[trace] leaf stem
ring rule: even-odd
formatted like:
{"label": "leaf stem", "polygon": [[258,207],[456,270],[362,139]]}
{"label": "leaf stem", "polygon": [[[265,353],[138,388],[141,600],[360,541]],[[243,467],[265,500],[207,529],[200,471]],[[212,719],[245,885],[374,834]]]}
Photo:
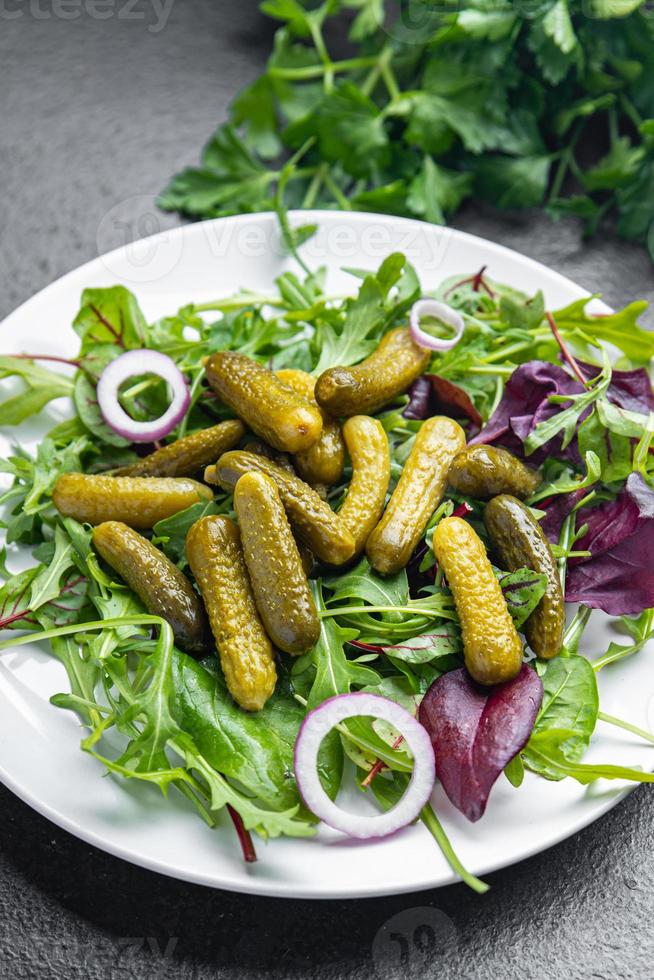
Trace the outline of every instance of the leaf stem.
{"label": "leaf stem", "polygon": [[550,311],[546,311],[545,316],[560,349],[563,357],[570,367],[577,378],[585,388],[589,387],[590,383],[584,376],[577,363],[564,341],[554,317]]}
{"label": "leaf stem", "polygon": [[654,744],[654,734],[604,712],[599,711],[598,715],[598,719],[607,723],[636,735],[653,744]]}
{"label": "leaf stem", "polygon": [[242,851],[245,863],[256,863],[257,857],[252,838],[249,832],[246,828],[240,815],[232,805],[227,802],[226,807],[237,834]]}
{"label": "leaf stem", "polygon": [[420,819],[435,839],[450,867],[461,879],[465,883],[478,894],[483,894],[488,891],[489,886],[471,873],[465,868],[456,854],[447,835],[431,805],[427,804],[421,812]]}
{"label": "leaf stem", "polygon": [[379,57],[371,56],[347,59],[336,61],[298,68],[270,67],[267,73],[269,77],[297,81],[309,80],[321,78],[329,71],[334,74],[366,68],[377,69],[379,62]]}

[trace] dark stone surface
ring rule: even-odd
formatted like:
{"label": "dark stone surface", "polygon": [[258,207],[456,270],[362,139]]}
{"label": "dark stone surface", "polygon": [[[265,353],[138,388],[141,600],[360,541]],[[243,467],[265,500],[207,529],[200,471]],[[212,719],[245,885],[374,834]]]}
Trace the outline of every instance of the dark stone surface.
{"label": "dark stone surface", "polygon": [[[459,885],[432,892],[368,901],[314,903],[241,897],[175,882],[133,867],[81,843],[34,813],[4,789],[0,789],[0,978],[235,978],[439,978],[650,978],[653,972],[654,848],[650,790],[640,789],[596,824],[550,851],[490,877],[492,891],[481,900]],[[5,314],[62,273],[124,241],[176,223],[176,218],[156,213],[151,200],[173,171],[194,159],[235,89],[254,75],[269,47],[270,27],[257,13],[255,0],[176,0],[166,25],[158,31],[152,0],[110,3],[6,0],[0,7],[0,90],[3,109],[0,130],[1,197],[0,314]],[[470,207],[457,219],[457,226],[507,244],[555,267],[616,304],[654,293],[653,269],[643,252],[608,238],[582,246],[573,225],[554,225],[535,215],[502,217]],[[410,910],[389,930],[405,934],[410,944],[408,966],[399,962],[400,941],[375,937],[381,927],[401,910]],[[114,11],[106,21],[90,16],[94,10]],[[413,931],[431,924],[436,942],[429,948],[429,930]],[[420,959],[420,940],[427,940],[429,956]],[[54,12],[80,15],[66,21]]]}

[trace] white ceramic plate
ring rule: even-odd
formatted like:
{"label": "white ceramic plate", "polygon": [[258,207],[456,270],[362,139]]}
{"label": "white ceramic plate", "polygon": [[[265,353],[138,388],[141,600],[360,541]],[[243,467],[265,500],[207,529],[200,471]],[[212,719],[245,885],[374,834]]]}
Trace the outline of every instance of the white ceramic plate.
{"label": "white ceramic plate", "polygon": [[[455,879],[433,840],[421,825],[410,827],[390,839],[360,844],[324,828],[314,840],[257,841],[259,862],[244,866],[230,825],[211,832],[174,791],[166,802],[156,789],[103,778],[100,765],[79,750],[80,728],[75,715],[50,706],[47,698],[66,687],[65,673],[42,645],[27,643],[0,656],[0,779],[16,794],[55,823],[88,842],[136,864],[181,879],[230,890],[283,897],[347,898],[407,892],[447,884]],[[282,256],[274,215],[251,215],[186,226],[119,249],[93,261],[49,286],[11,315],[1,327],[0,351],[74,354],[77,340],[70,326],[83,288],[121,283],[134,290],[148,320],[173,312],[182,305],[228,295],[241,286],[266,292],[290,262]],[[327,265],[330,290],[350,292],[356,283],[341,267],[375,268],[390,251],[404,251],[417,268],[426,289],[455,272],[471,273],[487,264],[490,276],[531,293],[542,287],[550,307],[562,306],[587,292],[560,275],[508,249],[462,233],[413,221],[359,213],[294,214],[294,223],[319,222],[320,234],[304,246],[303,255],[312,266]],[[625,786],[599,782],[585,789],[569,779],[554,785],[529,774],[518,792],[503,778],[495,785],[485,817],[473,826],[454,810],[439,788],[434,803],[458,854],[471,871],[482,875],[552,846],[601,816],[627,792]],[[654,682],[646,653],[604,671],[600,677],[603,710],[646,728]],[[588,759],[652,767],[654,749],[601,723]],[[596,658],[617,636],[605,616],[595,616],[584,638],[584,652]],[[12,439],[30,447],[40,433],[25,427],[2,438],[0,453],[6,455]],[[47,426],[66,415],[66,403],[52,406]],[[17,568],[26,558],[13,551],[9,558]]]}

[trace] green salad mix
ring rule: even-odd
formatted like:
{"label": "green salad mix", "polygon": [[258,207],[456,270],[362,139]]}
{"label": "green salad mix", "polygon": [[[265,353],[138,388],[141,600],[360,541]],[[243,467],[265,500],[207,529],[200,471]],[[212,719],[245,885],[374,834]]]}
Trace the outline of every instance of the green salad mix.
{"label": "green salad mix", "polygon": [[[152,783],[164,793],[182,792],[210,827],[227,807],[251,858],[251,830],[263,838],[314,835],[317,821],[299,796],[293,768],[294,741],[307,711],[336,695],[362,690],[394,700],[414,714],[437,678],[462,667],[462,637],[457,610],[430,543],[443,516],[462,515],[486,541],[480,501],[451,491],[438,507],[407,569],[382,577],[363,558],[346,570],[314,569],[312,586],[321,624],[320,640],[307,654],[279,663],[277,689],[260,713],[246,713],[232,701],[214,653],[198,662],[176,648],[170,625],[145,611],[138,598],[101,563],[92,548],[90,528],[58,513],[52,502],[53,486],[63,472],[101,473],[136,461],[136,447],[107,426],[97,405],[96,384],[105,366],[126,350],[150,348],[171,357],[187,379],[191,406],[171,438],[195,432],[230,416],[206,383],[203,359],[219,350],[236,350],[276,368],[299,368],[317,374],[334,365],[352,365],[368,356],[387,330],[402,323],[422,291],[416,272],[401,254],[391,254],[374,273],[354,270],[352,295],[333,298],[325,292],[325,271],[281,274],[265,297],[244,290],[228,298],[186,307],[148,324],[134,296],[122,286],[85,290],[73,326],[80,340],[79,354],[70,360],[31,353],[0,358],[0,370],[9,387],[0,407],[0,426],[11,427],[46,412],[52,399],[71,398],[73,415],[50,429],[32,454],[17,444],[0,467],[9,479],[2,496],[6,542],[0,557],[0,622],[2,651],[30,639],[46,640],[68,675],[68,691],[53,696],[52,704],[76,713],[85,729],[81,746],[115,776]],[[448,278],[432,294],[462,314],[466,332],[454,349],[433,355],[428,369],[408,392],[378,414],[391,444],[393,486],[424,420],[438,413],[457,417],[473,442],[495,444],[541,466],[542,484],[527,503],[548,532],[568,599],[579,604],[567,627],[560,657],[535,663],[545,694],[525,749],[506,761],[506,777],[519,787],[526,769],[552,781],[570,777],[584,784],[600,778],[653,782],[654,777],[637,769],[582,762],[599,719],[654,741],[652,735],[600,711],[596,673],[637,652],[654,636],[654,576],[649,555],[654,544],[654,399],[647,369],[654,354],[654,335],[637,325],[645,304],[636,302],[615,313],[596,313],[585,299],[549,312],[541,292],[532,297],[493,280],[483,270]],[[394,733],[365,717],[343,721],[324,741],[319,759],[321,783],[333,798],[346,777],[374,796],[382,810],[395,804],[406,787],[413,760]],[[215,496],[156,524],[151,539],[181,568],[186,570],[185,537],[200,516],[232,513],[232,496],[217,487]],[[525,567],[510,573],[497,570],[507,607],[518,629],[544,596],[543,576]],[[166,385],[154,376],[142,376],[121,389],[121,405],[135,420],[159,417],[167,405]],[[591,608],[612,614],[626,638],[586,658],[578,652]],[[421,815],[454,870],[479,892],[486,887],[460,865],[431,805]],[[16,549],[32,550],[32,567],[13,574],[6,563]],[[347,466],[343,482],[329,490],[328,501],[337,509],[350,480]],[[112,754],[110,732],[119,734],[123,750]]]}

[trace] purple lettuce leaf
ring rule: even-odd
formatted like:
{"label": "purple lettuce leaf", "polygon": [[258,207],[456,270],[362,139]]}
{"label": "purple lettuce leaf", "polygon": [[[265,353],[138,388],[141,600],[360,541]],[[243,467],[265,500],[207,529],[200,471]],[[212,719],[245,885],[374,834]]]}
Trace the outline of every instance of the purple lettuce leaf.
{"label": "purple lettuce leaf", "polygon": [[461,668],[442,675],[431,685],[420,706],[418,719],[429,733],[435,754],[437,775],[450,801],[471,821],[477,821],[484,813],[490,792],[495,782],[508,763],[523,749],[529,738],[542,701],[543,685],[535,671],[525,663],[515,679],[491,689],[484,688],[476,684],[465,669]]}
{"label": "purple lettuce leaf", "polygon": [[[480,433],[469,441],[474,444],[498,443],[520,457],[524,457],[523,442],[537,425],[561,411],[561,406],[549,402],[549,396],[556,395],[578,394],[584,391],[582,384],[569,376],[565,370],[557,365],[542,361],[531,361],[517,367],[506,383],[504,394],[497,408]],[[574,441],[562,453],[560,448],[562,436],[558,436],[530,456],[531,460],[538,462],[550,454],[579,463],[579,455]]]}
{"label": "purple lettuce leaf", "polygon": [[580,602],[615,616],[637,613],[654,606],[654,562],[651,557],[654,552],[654,490],[639,473],[634,472],[628,477],[625,486],[616,499],[591,509],[581,509],[577,521],[588,525],[587,533],[575,544],[575,549],[591,551],[591,557],[569,559],[566,583],[566,601]]}
{"label": "purple lettuce leaf", "polygon": [[425,374],[418,378],[409,389],[409,402],[403,413],[405,418],[423,420],[436,415],[444,415],[458,419],[469,419],[476,430],[482,427],[483,420],[470,398],[463,388],[446,379],[434,374]]}
{"label": "purple lettuce leaf", "polygon": [[[582,385],[558,365],[542,361],[530,361],[516,368],[507,382],[503,396],[496,410],[478,435],[471,439],[471,443],[497,443],[520,457],[524,457],[523,443],[537,425],[561,411],[563,406],[548,402],[551,395],[580,394],[583,390]],[[628,371],[614,371],[606,395],[608,401],[620,408],[645,414],[654,411],[654,395],[648,373],[643,369]],[[565,450],[561,451],[561,436],[557,436],[530,456],[531,461],[540,462],[548,455],[577,464],[581,462],[575,438]],[[591,381],[600,371],[596,366],[578,362],[583,375]],[[580,424],[589,415],[589,408],[579,417]]]}
{"label": "purple lettuce leaf", "polygon": [[[611,383],[606,393],[607,399],[618,407],[628,411],[646,414],[654,410],[654,393],[649,373],[643,368],[627,371],[613,370],[612,374]],[[592,380],[600,372],[597,367],[577,360],[582,373],[588,380]]]}

